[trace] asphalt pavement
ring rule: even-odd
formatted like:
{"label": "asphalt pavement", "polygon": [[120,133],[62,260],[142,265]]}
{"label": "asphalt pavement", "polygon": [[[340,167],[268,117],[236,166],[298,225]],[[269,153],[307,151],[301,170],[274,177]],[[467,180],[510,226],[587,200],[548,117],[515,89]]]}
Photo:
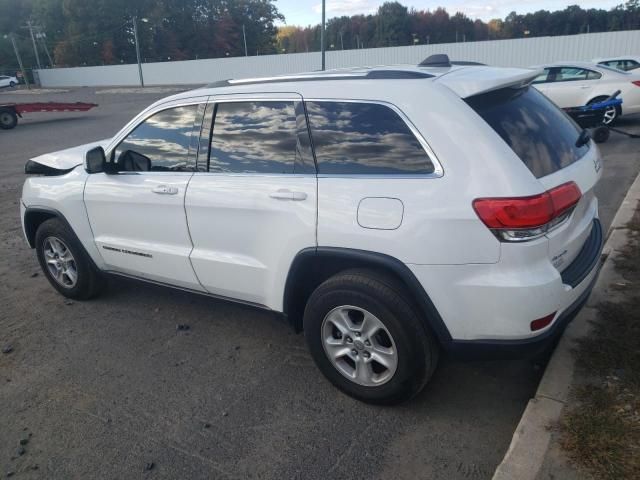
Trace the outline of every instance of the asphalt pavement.
{"label": "asphalt pavement", "polygon": [[[16,129],[0,133],[0,345],[11,345],[14,351],[0,356],[0,475],[15,471],[15,478],[86,479],[101,478],[247,478],[488,479],[501,461],[528,400],[534,395],[542,370],[531,361],[457,362],[444,359],[426,389],[410,403],[395,407],[376,407],[359,403],[333,388],[314,366],[301,335],[297,335],[276,315],[195,295],[121,279],[112,279],[105,294],[90,302],[69,302],[55,292],[40,272],[35,255],[22,238],[18,212],[24,162],[30,157],[111,136],[142,108],[168,93],[85,89],[39,94],[0,93],[0,103],[15,101],[89,101],[101,106],[86,113],[49,113],[25,115]],[[603,222],[606,229],[640,167],[640,142],[613,133],[610,142],[601,147],[604,157],[604,177],[598,188]],[[640,132],[640,118],[622,121],[620,127]],[[176,324],[189,324],[188,331],[176,331]]]}

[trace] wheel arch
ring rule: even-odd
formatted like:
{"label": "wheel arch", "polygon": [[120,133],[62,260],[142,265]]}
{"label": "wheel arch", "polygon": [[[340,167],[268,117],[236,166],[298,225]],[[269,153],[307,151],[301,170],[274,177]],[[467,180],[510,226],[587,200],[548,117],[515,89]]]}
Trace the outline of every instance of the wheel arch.
{"label": "wheel arch", "polygon": [[25,235],[28,243],[31,248],[35,248],[35,238],[38,227],[46,221],[52,218],[57,218],[64,222],[69,226],[69,224],[62,214],[56,210],[38,207],[36,208],[32,207],[28,207],[25,209],[24,220],[24,225]]}
{"label": "wheel arch", "polygon": [[302,331],[302,319],[305,306],[310,295],[322,282],[334,275],[343,271],[355,268],[369,269],[392,277],[404,287],[418,310],[426,328],[434,334],[442,346],[451,343],[451,336],[435,306],[417,278],[405,264],[396,258],[388,255],[364,250],[335,247],[318,247],[304,249],[297,254],[292,263],[285,284],[283,304],[283,311],[288,320],[297,332]]}

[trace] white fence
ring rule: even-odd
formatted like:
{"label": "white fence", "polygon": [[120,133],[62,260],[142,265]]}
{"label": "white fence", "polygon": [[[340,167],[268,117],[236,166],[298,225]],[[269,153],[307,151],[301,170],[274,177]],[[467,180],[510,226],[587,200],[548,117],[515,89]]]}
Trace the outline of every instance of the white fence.
{"label": "white fence", "polygon": [[[360,66],[403,64],[416,64],[429,55],[435,53],[447,53],[452,59],[474,61],[500,66],[522,67],[560,60],[588,60],[598,57],[635,54],[640,56],[640,30],[586,34],[566,36],[412,46],[336,51],[328,51],[326,55],[327,69]],[[226,58],[174,62],[146,63],[142,65],[145,85],[203,84],[226,79],[294,73],[319,70],[321,63],[320,52],[305,53]],[[46,69],[38,71],[42,87],[93,86],[134,86],[139,84],[137,64],[106,66]]]}

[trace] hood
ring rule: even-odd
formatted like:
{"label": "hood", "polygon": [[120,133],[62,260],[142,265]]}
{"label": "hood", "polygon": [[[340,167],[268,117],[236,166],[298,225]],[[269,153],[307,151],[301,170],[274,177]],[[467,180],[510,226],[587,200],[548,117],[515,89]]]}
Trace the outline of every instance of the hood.
{"label": "hood", "polygon": [[99,146],[106,148],[112,139],[105,139],[100,141],[90,143],[46,154],[31,158],[26,164],[25,169],[25,173],[54,174],[62,174],[67,172],[79,165],[83,164],[85,153],[92,148]]}

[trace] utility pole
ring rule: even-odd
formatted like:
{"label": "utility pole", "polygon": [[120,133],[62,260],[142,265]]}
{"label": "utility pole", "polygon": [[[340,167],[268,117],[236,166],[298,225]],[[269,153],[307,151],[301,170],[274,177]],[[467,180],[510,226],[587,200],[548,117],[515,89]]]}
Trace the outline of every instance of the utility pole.
{"label": "utility pole", "polygon": [[33,30],[34,27],[31,21],[27,21],[27,26],[22,28],[26,28],[29,29],[30,34],[36,59],[36,64],[37,62],[38,69],[42,69],[38,51],[37,47]]}
{"label": "utility pole", "polygon": [[341,30],[340,35],[341,45],[341,49],[344,50],[343,36],[343,32]]}
{"label": "utility pole", "polygon": [[325,0],[322,0],[322,13],[321,36],[321,55],[322,71],[324,71],[326,66],[325,59],[325,4]]}
{"label": "utility pole", "polygon": [[49,61],[51,67],[55,67],[51,57],[46,44],[45,37],[46,39],[46,34],[40,30],[39,26],[38,28],[39,32],[36,32],[36,38],[39,39],[42,46],[46,54]]}
{"label": "utility pole", "polygon": [[242,27],[244,42],[245,57],[246,56],[248,56],[247,44],[246,35],[245,26],[243,23]]}
{"label": "utility pole", "polygon": [[135,16],[132,18],[134,31],[134,36],[136,52],[138,66],[140,83],[141,87],[145,87],[144,86],[143,74],[141,64],[141,59],[139,45],[137,25],[137,17]]}
{"label": "utility pole", "polygon": [[[27,73],[24,69],[23,63],[18,50],[13,33],[9,33],[9,37],[12,43],[13,48],[23,77],[28,90],[29,88],[30,90],[30,86]],[[5,37],[6,39],[6,34]]]}

